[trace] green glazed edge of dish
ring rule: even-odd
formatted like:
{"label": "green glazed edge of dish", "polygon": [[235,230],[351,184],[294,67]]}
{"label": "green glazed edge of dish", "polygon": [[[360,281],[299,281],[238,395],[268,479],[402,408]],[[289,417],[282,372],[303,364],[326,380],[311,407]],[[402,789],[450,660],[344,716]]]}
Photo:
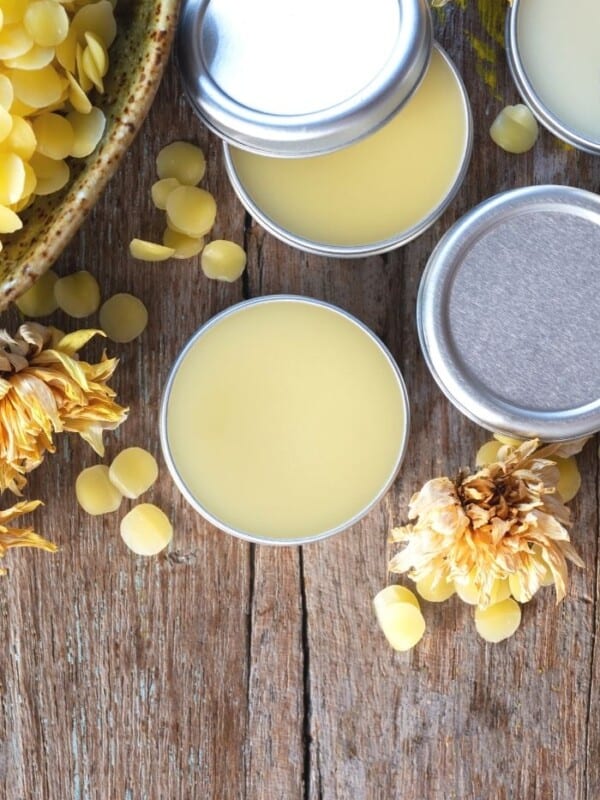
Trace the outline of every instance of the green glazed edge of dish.
{"label": "green glazed edge of dish", "polygon": [[106,129],[98,148],[86,159],[70,161],[71,179],[63,191],[47,197],[40,197],[21,215],[25,226],[18,233],[5,238],[3,251],[0,255],[0,311],[22,294],[53,264],[80,226],[116,169],[122,157],[138,132],[151,106],[169,56],[176,28],[179,0],[123,0],[117,5],[118,35],[110,50],[111,66],[107,79],[105,95],[92,101],[104,110],[107,117]]}

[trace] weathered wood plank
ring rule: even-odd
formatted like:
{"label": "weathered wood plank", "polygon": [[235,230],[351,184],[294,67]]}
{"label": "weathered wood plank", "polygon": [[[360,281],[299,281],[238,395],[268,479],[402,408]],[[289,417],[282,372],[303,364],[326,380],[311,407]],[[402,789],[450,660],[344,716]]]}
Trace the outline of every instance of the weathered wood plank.
{"label": "weathered wood plank", "polygon": [[[274,240],[247,218],[226,182],[218,141],[195,120],[184,101],[173,62],[143,130],[99,204],[56,268],[62,273],[85,267],[98,276],[105,294],[129,290],[147,302],[152,323],[141,341],[115,349],[123,360],[115,382],[122,400],[132,406],[131,418],[119,433],[108,437],[107,460],[124,445],[143,444],[158,453],[157,412],[169,366],[190,334],[211,315],[246,296],[293,291],[337,303],[369,324],[389,345],[404,373],[412,404],[411,438],[402,474],[384,501],[352,531],[319,544],[282,550],[251,546],[211,529],[183,503],[164,469],[152,495],[175,519],[176,537],[169,554],[148,561],[131,556],[118,539],[118,514],[94,521],[77,509],[71,489],[78,470],[98,460],[82,442],[63,436],[58,451],[31,477],[30,494],[47,500],[35,522],[62,546],[57,556],[21,551],[5,559],[11,574],[0,582],[0,623],[7,634],[0,656],[0,796],[12,800],[238,800],[376,800],[393,797],[402,800],[595,800],[600,794],[600,740],[597,547],[600,511],[598,438],[581,455],[584,486],[574,505],[574,540],[589,568],[574,571],[569,597],[557,610],[548,589],[525,608],[523,626],[511,641],[496,647],[481,643],[474,630],[471,610],[454,598],[441,606],[423,604],[429,631],[418,648],[408,655],[392,654],[376,626],[370,599],[387,581],[387,529],[405,519],[408,498],[427,478],[466,466],[486,434],[453,410],[433,383],[418,350],[414,309],[420,274],[436,241],[460,214],[494,192],[530,183],[563,182],[599,189],[600,160],[564,148],[545,132],[533,154],[513,158],[491,144],[486,130],[502,104],[517,100],[497,38],[502,13],[499,1],[473,0],[437,15],[437,32],[464,75],[475,113],[475,150],[467,182],[449,210],[429,232],[406,248],[383,256],[347,261],[303,255]],[[132,236],[160,237],[164,221],[149,201],[157,150],[173,138],[188,138],[204,145],[209,163],[208,185],[220,201],[216,234],[246,243],[250,266],[243,282],[228,286],[205,280],[196,263],[147,265],[130,261],[125,248]],[[55,323],[71,329],[74,324],[57,314]],[[1,323],[16,324],[14,313]]]}

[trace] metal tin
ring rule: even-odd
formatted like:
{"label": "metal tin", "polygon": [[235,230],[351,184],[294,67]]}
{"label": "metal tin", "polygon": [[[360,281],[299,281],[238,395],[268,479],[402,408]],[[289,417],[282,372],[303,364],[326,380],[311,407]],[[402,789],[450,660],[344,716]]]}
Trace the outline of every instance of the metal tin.
{"label": "metal tin", "polygon": [[[402,465],[407,444],[410,421],[410,412],[408,396],[403,377],[391,353],[382,341],[362,322],[342,309],[329,303],[301,296],[281,294],[255,298],[231,306],[210,319],[193,335],[177,358],[171,371],[162,397],[160,413],[160,437],[163,454],[169,470],[177,486],[190,505],[210,523],[225,532],[250,542],[275,545],[299,545],[321,540],[348,529],[369,513],[372,508],[379,502],[391,487]],[[171,452],[168,439],[167,422],[169,399],[175,377],[180,366],[195,343],[209,330],[224,318],[253,305],[273,302],[278,303],[299,303],[318,306],[328,309],[350,321],[366,334],[373,341],[384,356],[396,378],[404,406],[404,422],[403,433],[396,461],[387,481],[371,502],[352,518],[335,528],[320,532],[312,536],[295,538],[277,539],[261,536],[241,530],[235,529],[215,516],[195,498],[179,473]]]}
{"label": "metal tin", "polygon": [[431,226],[444,212],[453,200],[464,181],[471,157],[473,141],[473,121],[470,103],[464,84],[456,66],[440,45],[434,42],[435,47],[452,70],[461,92],[467,128],[462,159],[455,180],[444,198],[426,217],[408,230],[398,231],[397,235],[381,241],[357,245],[336,245],[307,239],[281,226],[266,214],[262,210],[254,201],[242,183],[237,173],[227,143],[223,144],[226,170],[230,181],[238,197],[248,212],[270,233],[287,244],[307,252],[325,256],[346,257],[363,257],[386,252],[404,245],[416,238]]}
{"label": "metal tin", "polygon": [[566,441],[589,435],[600,429],[600,196],[567,186],[538,186],[509,191],[489,199],[462,218],[443,237],[430,258],[422,278],[417,301],[417,325],[423,354],[435,380],[449,400],[470,419],[492,431],[525,438],[537,436],[546,441]]}
{"label": "metal tin", "polygon": [[433,39],[431,17],[427,0],[370,0],[367,11],[363,0],[252,0],[183,0],[178,33],[178,59],[188,100],[206,125],[224,139],[252,152],[289,157],[321,154],[340,148],[374,131],[398,111],[416,89],[428,67]]}
{"label": "metal tin", "polygon": [[[505,35],[507,59],[513,79],[521,96],[542,125],[557,137],[581,150],[595,155],[600,154],[600,141],[589,137],[569,127],[543,102],[528,75],[520,54],[518,33],[519,25],[519,12],[527,0],[512,0],[512,4],[507,11]],[[597,102],[597,98],[590,98],[590,102]],[[574,9],[572,13],[577,13]]]}

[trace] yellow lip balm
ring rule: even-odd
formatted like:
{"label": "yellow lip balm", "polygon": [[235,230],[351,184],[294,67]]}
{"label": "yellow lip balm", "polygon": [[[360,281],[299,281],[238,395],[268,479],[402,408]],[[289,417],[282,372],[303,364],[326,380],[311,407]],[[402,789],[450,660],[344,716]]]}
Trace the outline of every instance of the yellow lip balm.
{"label": "yellow lip balm", "polygon": [[363,140],[335,152],[320,156],[304,158],[280,158],[254,154],[234,147],[229,150],[234,182],[252,213],[290,238],[335,247],[359,247],[401,238],[433,218],[456,187],[469,150],[469,111],[460,81],[451,65],[439,50],[434,50],[430,67],[422,83],[405,106],[383,127]]}
{"label": "yellow lip balm", "polygon": [[163,400],[162,439],[168,465],[187,498],[208,519],[228,531],[259,541],[288,543],[319,538],[349,526],[382,495],[398,469],[405,443],[408,415],[402,379],[386,351],[367,329],[340,310],[305,299],[276,297],[234,307],[196,335],[176,364]]}

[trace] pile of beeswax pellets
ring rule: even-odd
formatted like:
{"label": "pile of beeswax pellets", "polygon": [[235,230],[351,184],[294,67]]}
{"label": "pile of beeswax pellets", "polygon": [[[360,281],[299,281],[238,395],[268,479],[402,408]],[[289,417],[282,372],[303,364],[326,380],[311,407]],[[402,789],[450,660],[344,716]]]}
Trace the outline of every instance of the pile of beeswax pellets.
{"label": "pile of beeswax pellets", "polygon": [[94,151],[104,131],[105,117],[102,111],[93,105],[88,95],[93,89],[102,94],[109,65],[108,51],[118,32],[111,0],[0,0],[0,236],[22,229],[23,223],[19,215],[37,196],[51,194],[63,188],[70,179],[69,158],[85,158]]}

